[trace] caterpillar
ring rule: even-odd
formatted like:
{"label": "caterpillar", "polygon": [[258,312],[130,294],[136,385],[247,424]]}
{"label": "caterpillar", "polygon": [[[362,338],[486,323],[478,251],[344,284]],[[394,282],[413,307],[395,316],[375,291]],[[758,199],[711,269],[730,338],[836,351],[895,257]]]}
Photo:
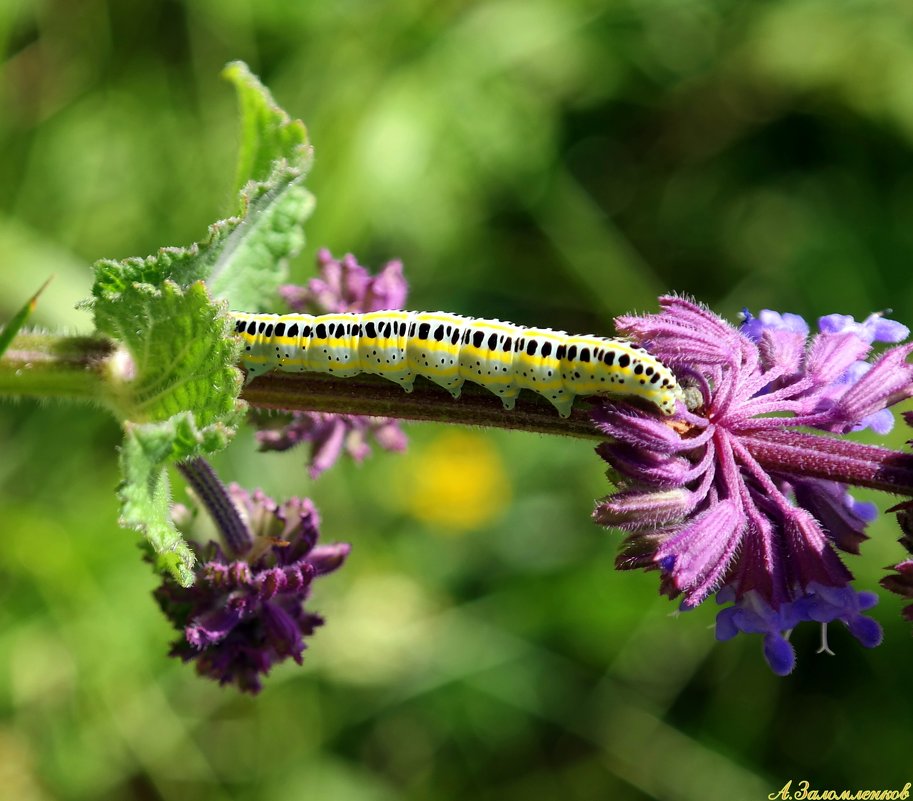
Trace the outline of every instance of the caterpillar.
{"label": "caterpillar", "polygon": [[527,388],[551,401],[562,417],[569,417],[575,396],[604,394],[635,396],[656,406],[665,414],[672,414],[683,393],[671,371],[637,344],[624,340],[584,335],[578,336],[544,328],[526,328],[497,320],[471,318],[442,312],[382,311],[362,314],[348,313],[318,315],[296,314],[279,315],[232,312],[235,331],[243,340],[242,362],[249,380],[272,369],[294,372],[321,372],[343,377],[363,373],[376,374],[399,384],[410,393],[416,375],[423,376],[458,397],[465,380],[476,382],[500,397],[506,409],[512,409],[520,391]]}

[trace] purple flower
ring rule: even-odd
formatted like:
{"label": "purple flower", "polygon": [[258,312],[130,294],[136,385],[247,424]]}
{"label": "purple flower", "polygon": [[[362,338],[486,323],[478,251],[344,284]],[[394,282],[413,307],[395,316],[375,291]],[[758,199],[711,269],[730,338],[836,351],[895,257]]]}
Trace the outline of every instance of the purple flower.
{"label": "purple flower", "polygon": [[[347,544],[317,546],[319,519],[311,500],[294,498],[280,505],[257,489],[252,495],[233,483],[226,490],[204,459],[191,459],[178,465],[216,524],[225,543],[210,542],[204,546],[190,542],[199,559],[194,585],[183,589],[168,576],[154,593],[163,611],[183,635],[172,644],[171,655],[196,663],[197,672],[223,684],[234,683],[243,691],[257,693],[261,688],[260,674],[266,675],[274,664],[290,657],[300,664],[305,646],[304,638],[325,622],[320,616],[304,608],[313,579],[339,569],[351,549]],[[190,517],[183,507],[176,507],[176,520],[185,525]]]}
{"label": "purple flower", "polygon": [[[610,465],[619,491],[601,500],[593,514],[597,522],[629,532],[617,562],[619,568],[659,569],[662,593],[682,599],[682,609],[691,609],[713,593],[734,605],[719,613],[718,638],[727,639],[738,632],[763,633],[765,657],[776,673],[790,672],[795,660],[785,636],[799,621],[842,621],[863,644],[870,647],[880,642],[880,628],[860,612],[875,604],[875,597],[850,589],[851,574],[836,552],[857,553],[875,510],[849,497],[847,485],[867,486],[913,495],[913,458],[882,448],[862,445],[831,435],[855,430],[894,403],[913,394],[913,368],[906,360],[913,346],[897,346],[869,363],[873,341],[898,341],[907,333],[904,327],[875,315],[859,325],[849,317],[822,317],[819,334],[809,338],[807,325],[798,317],[765,311],[738,330],[707,310],[682,298],[664,297],[661,314],[617,319],[617,326],[679,374],[688,402],[670,422],[617,402],[601,401],[592,414],[598,428],[611,438],[596,449]],[[829,433],[807,434],[809,428]]]}
{"label": "purple flower", "polygon": [[344,450],[357,462],[363,461],[370,453],[369,438],[385,450],[395,452],[404,451],[407,445],[407,440],[397,421],[389,418],[355,415],[312,412],[298,412],[293,414],[291,420],[278,430],[262,429],[256,433],[262,451],[283,451],[303,443],[310,443],[309,475],[313,480],[334,464]]}
{"label": "purple flower", "polygon": [[323,248],[317,253],[317,265],[321,276],[309,280],[307,286],[287,285],[280,288],[280,294],[293,311],[314,314],[354,312],[362,313],[392,309],[401,309],[405,303],[408,291],[408,286],[403,276],[403,266],[400,260],[389,261],[375,277],[359,264],[353,254],[347,254],[340,260],[335,260],[328,249]]}
{"label": "purple flower", "polygon": [[[901,342],[909,336],[909,329],[901,323],[887,319],[880,313],[874,313],[858,324],[852,316],[833,314],[819,318],[818,325],[820,333],[833,334],[849,333],[868,344],[876,342],[895,343]],[[739,330],[757,343],[761,341],[764,330],[790,330],[802,335],[803,344],[809,328],[802,318],[792,314],[781,314],[768,310],[762,310],[756,319],[746,310],[743,314],[745,319]],[[860,420],[851,430],[870,428],[879,434],[888,434],[893,427],[894,419],[890,410],[883,408]],[[866,361],[858,360],[832,385],[832,395],[844,394],[848,385],[856,384],[873,366]]]}
{"label": "purple flower", "polygon": [[[281,451],[306,443],[310,444],[309,475],[314,479],[334,464],[344,451],[359,463],[370,454],[370,440],[385,450],[397,452],[406,449],[407,440],[396,419],[355,415],[314,412],[294,412],[277,428],[269,425],[270,418],[256,436],[263,451]],[[347,254],[340,260],[335,260],[327,249],[321,249],[316,256],[320,277],[311,279],[306,286],[287,285],[280,288],[280,294],[293,311],[315,314],[353,312],[360,313],[403,308],[408,290],[400,260],[390,261],[374,276],[358,264],[354,256]]]}

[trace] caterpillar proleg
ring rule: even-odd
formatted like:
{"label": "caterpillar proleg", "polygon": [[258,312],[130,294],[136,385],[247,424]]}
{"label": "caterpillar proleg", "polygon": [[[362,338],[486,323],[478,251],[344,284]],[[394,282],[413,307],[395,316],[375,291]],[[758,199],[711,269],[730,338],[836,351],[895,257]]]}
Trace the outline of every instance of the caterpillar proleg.
{"label": "caterpillar proleg", "polygon": [[478,383],[500,397],[506,409],[512,409],[521,389],[532,390],[549,400],[563,417],[569,417],[574,397],[602,394],[633,396],[647,401],[670,415],[682,393],[672,372],[642,348],[626,340],[573,334],[542,328],[526,328],[496,320],[478,319],[441,312],[384,311],[361,314],[287,315],[233,313],[235,332],[243,338],[242,362],[249,379],[274,369],[292,372],[322,372],[344,377],[363,373],[376,374],[399,384],[410,393],[417,374],[448,390],[456,399],[465,381]]}

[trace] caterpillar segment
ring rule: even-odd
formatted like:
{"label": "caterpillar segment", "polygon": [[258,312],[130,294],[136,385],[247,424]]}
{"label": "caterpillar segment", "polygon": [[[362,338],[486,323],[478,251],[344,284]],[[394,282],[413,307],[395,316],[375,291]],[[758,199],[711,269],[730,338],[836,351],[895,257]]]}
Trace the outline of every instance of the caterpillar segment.
{"label": "caterpillar segment", "polygon": [[397,383],[407,392],[412,392],[416,372],[409,366],[407,355],[407,344],[415,313],[403,311],[385,311],[362,314],[357,347],[358,354],[362,371],[381,376]]}
{"label": "caterpillar segment", "polygon": [[513,409],[520,389],[515,385],[513,365],[516,351],[514,346],[522,332],[522,328],[496,320],[475,319],[468,320],[459,349],[459,372],[462,380],[468,380],[481,385],[500,397],[506,409]]}
{"label": "caterpillar segment", "polygon": [[683,393],[671,371],[639,346],[625,340],[570,334],[545,328],[527,328],[496,320],[478,319],[442,312],[383,311],[363,314],[289,315],[234,313],[235,331],[243,340],[242,362],[249,379],[273,369],[295,372],[322,372],[344,377],[364,372],[382,376],[411,392],[416,375],[425,377],[458,398],[465,380],[480,384],[501,398],[506,409],[512,409],[521,389],[537,392],[553,404],[562,417],[569,417],[575,396],[604,395],[636,396],[658,407],[665,414],[672,414]]}
{"label": "caterpillar segment", "polygon": [[414,312],[408,331],[408,338],[405,346],[408,367],[414,374],[423,376],[447,390],[457,399],[460,395],[465,378],[462,374],[459,365],[462,334],[469,320],[458,315],[439,312]]}

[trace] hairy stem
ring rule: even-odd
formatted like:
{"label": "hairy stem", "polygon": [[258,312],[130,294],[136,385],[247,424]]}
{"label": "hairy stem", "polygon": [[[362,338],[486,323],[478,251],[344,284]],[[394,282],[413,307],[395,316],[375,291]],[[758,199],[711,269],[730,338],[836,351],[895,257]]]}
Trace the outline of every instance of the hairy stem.
{"label": "hairy stem", "polygon": [[193,488],[197,496],[217,525],[225,543],[235,557],[242,556],[250,549],[252,542],[249,532],[227,490],[209,463],[203,458],[195,457],[177,463],[177,468]]}
{"label": "hairy stem", "polygon": [[795,431],[782,432],[772,431],[743,437],[744,446],[761,465],[770,470],[835,481],[849,485],[867,487],[891,493],[909,496],[913,495],[913,455],[823,434],[811,434]]}
{"label": "hairy stem", "polygon": [[35,333],[23,333],[14,338],[9,348],[0,359],[0,396],[67,399],[109,402],[108,376],[111,357],[116,353],[115,345],[109,340],[97,337],[65,336]]}
{"label": "hairy stem", "polygon": [[460,399],[455,399],[445,390],[422,378],[417,378],[413,392],[407,393],[399,386],[378,376],[362,374],[352,377],[342,378],[320,373],[286,373],[277,371],[260,376],[245,387],[241,397],[253,406],[262,408],[356,414],[519,430],[597,440],[604,439],[589,420],[587,402],[579,399],[569,419],[563,419],[544,398],[524,391],[513,410],[505,410],[500,399],[480,386],[468,383],[464,385]]}
{"label": "hairy stem", "polygon": [[[398,385],[377,376],[365,375],[343,378],[317,373],[292,374],[277,371],[261,376],[245,387],[241,396],[253,406],[260,408],[354,414],[518,430],[596,440],[604,439],[588,419],[588,402],[579,398],[571,416],[564,420],[546,400],[532,393],[524,392],[517,401],[515,410],[507,411],[497,397],[482,387],[469,383],[465,385],[460,399],[453,399],[447,391],[419,377],[412,393],[405,393]],[[129,391],[130,359],[109,340],[99,337],[65,336],[24,332],[16,337],[0,361],[0,396],[88,400],[101,403],[122,417],[124,407],[123,394]]]}

